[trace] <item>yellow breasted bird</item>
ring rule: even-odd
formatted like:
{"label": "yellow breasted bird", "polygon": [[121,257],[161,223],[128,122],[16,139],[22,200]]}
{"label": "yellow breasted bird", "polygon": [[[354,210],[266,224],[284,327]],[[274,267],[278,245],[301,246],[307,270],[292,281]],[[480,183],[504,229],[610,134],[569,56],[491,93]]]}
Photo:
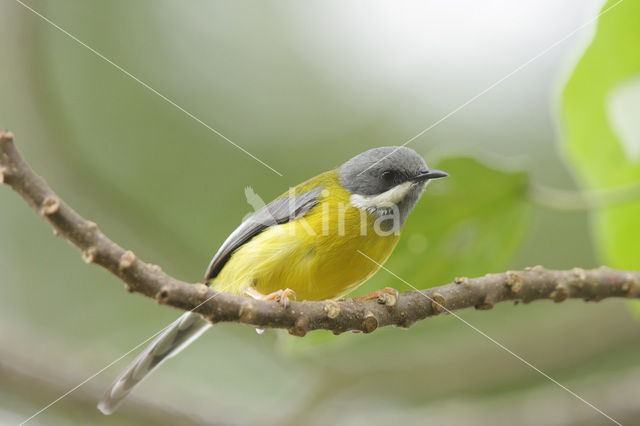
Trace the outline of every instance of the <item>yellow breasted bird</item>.
{"label": "yellow breasted bird", "polygon": [[[354,157],[336,169],[323,173],[300,184],[251,215],[226,239],[209,264],[203,280],[214,289],[262,299],[278,300],[284,304],[292,294],[301,300],[323,300],[341,297],[360,285],[377,271],[378,265],[360,253],[364,253],[379,264],[384,263],[398,242],[400,230],[430,180],[448,176],[445,172],[429,169],[420,155],[407,147],[383,147],[369,150]],[[135,359],[106,392],[98,407],[105,414],[112,413],[133,388],[165,360],[175,355],[210,327],[210,323],[195,313],[187,312],[165,330]]]}

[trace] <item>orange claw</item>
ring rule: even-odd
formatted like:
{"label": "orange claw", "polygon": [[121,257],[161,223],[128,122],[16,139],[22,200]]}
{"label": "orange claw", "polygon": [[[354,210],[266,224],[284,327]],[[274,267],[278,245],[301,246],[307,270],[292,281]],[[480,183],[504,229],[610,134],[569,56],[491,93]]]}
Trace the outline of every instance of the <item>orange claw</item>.
{"label": "orange claw", "polygon": [[385,287],[384,289],[378,290],[371,293],[365,296],[354,297],[354,299],[360,301],[373,300],[377,299],[379,303],[384,304],[391,306],[395,305],[399,297],[399,293],[396,289],[389,287]]}
{"label": "orange claw", "polygon": [[289,288],[278,290],[269,294],[265,295],[259,292],[253,287],[249,287],[245,292],[245,294],[257,300],[261,300],[276,301],[282,304],[284,308],[286,308],[290,297],[295,300],[296,296],[295,292]]}

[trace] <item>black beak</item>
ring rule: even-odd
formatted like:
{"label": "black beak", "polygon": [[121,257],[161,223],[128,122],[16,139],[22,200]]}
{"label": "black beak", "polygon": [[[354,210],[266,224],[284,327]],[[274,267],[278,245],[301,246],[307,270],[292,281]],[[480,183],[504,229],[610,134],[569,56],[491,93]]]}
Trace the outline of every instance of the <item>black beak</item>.
{"label": "black beak", "polygon": [[432,179],[444,178],[449,176],[450,175],[446,172],[439,170],[431,169],[433,170],[429,170],[421,172],[410,180],[414,181],[418,181],[416,182],[424,181]]}

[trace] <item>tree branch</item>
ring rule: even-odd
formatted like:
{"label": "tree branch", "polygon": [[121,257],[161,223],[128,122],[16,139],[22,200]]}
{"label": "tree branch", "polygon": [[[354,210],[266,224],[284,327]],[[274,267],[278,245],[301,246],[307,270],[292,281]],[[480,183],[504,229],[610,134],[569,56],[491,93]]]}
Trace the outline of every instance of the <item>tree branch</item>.
{"label": "tree branch", "polygon": [[132,252],[120,247],[99,230],[96,224],[83,218],[56,195],[43,179],[35,173],[22,158],[14,145],[12,133],[0,129],[0,181],[13,189],[53,227],[55,233],[78,247],[85,262],[100,265],[124,282],[128,291],[142,294],[166,305],[200,314],[212,322],[238,322],[262,328],[285,328],[293,335],[304,336],[308,331],[322,329],[331,331],[336,334],[351,330],[370,332],[381,326],[408,327],[417,321],[446,312],[472,307],[483,310],[492,308],[494,304],[505,301],[521,301],[525,303],[541,299],[549,299],[558,302],[573,298],[595,301],[612,297],[638,298],[640,294],[640,272],[615,270],[604,267],[592,270],[576,268],[566,271],[548,270],[540,266],[475,278],[457,278],[453,283],[420,291],[408,291],[386,302],[345,300],[341,301],[291,302],[285,307],[276,302],[259,301],[223,292],[216,292],[204,284],[189,284],[165,274],[160,267],[140,261]]}

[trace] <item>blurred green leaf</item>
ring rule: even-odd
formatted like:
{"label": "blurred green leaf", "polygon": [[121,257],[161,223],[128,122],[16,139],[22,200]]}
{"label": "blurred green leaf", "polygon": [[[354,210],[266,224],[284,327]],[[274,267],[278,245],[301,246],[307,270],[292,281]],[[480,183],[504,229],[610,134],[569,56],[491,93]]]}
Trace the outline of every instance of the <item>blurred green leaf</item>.
{"label": "blurred green leaf", "polygon": [[[640,77],[640,56],[637,49],[640,44],[640,2],[623,2],[609,13],[602,16],[593,40],[573,71],[562,94],[562,116],[564,127],[564,142],[569,163],[575,169],[583,187],[590,190],[599,190],[624,187],[640,181],[640,144],[637,114],[640,102],[632,106],[634,89],[633,80]],[[640,229],[637,225],[640,217],[640,198],[631,201],[598,207],[593,213],[592,224],[595,238],[603,259],[614,267],[625,268],[640,268]],[[634,120],[635,129],[629,127],[634,125],[627,117],[635,112],[636,116]],[[603,10],[613,5],[616,1],[608,1]]]}
{"label": "blurred green leaf", "polygon": [[[435,166],[450,173],[450,177],[430,184],[421,200],[407,222],[400,242],[387,265],[389,269],[418,288],[424,288],[445,284],[457,276],[474,276],[502,270],[507,267],[530,225],[531,209],[527,199],[528,175],[524,172],[507,172],[488,167],[473,158],[456,157],[442,160]],[[388,285],[402,286],[386,273],[379,272]]]}

